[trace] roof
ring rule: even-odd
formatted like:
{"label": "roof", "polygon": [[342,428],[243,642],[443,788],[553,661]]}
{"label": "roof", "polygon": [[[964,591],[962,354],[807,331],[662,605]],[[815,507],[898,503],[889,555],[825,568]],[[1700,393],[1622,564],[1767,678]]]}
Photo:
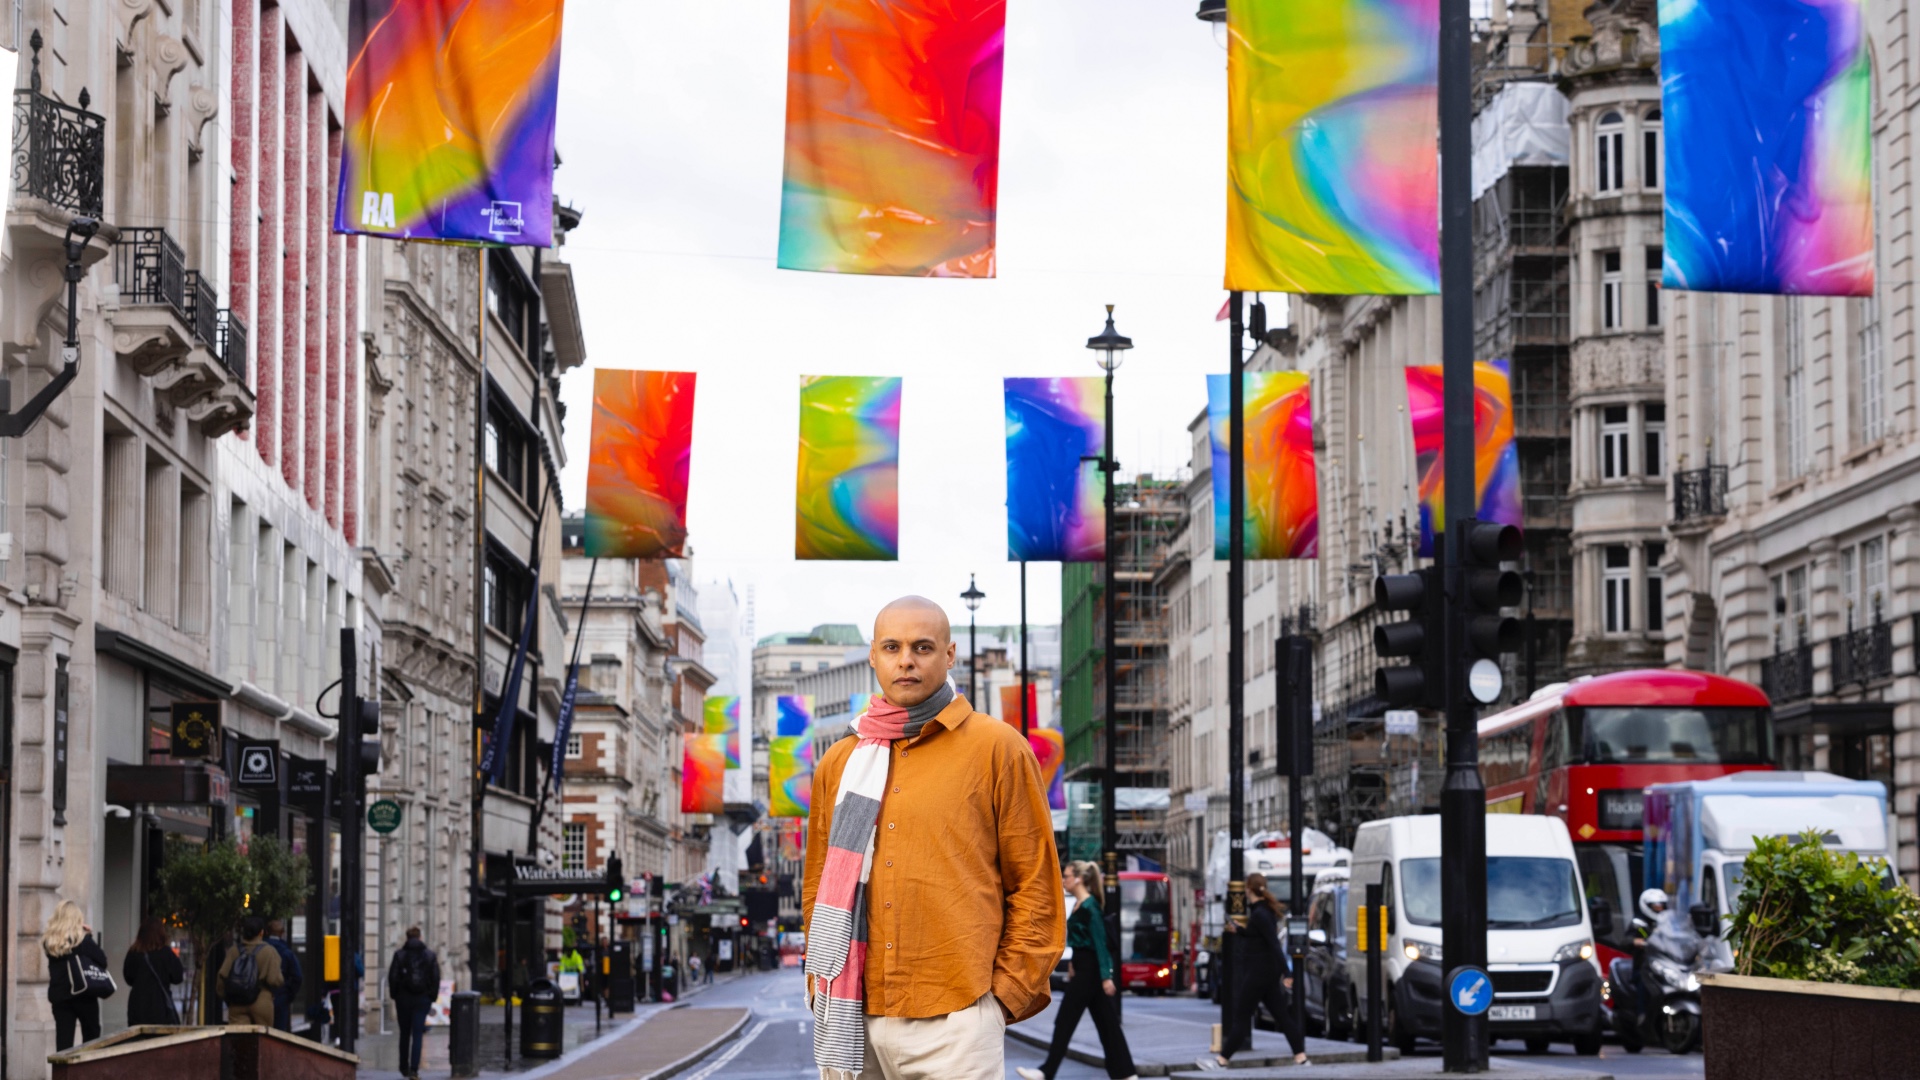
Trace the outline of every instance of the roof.
{"label": "roof", "polygon": [[1648,669],[1613,673],[1578,681],[1568,686],[1563,699],[1565,704],[1575,706],[1705,705],[1725,707],[1768,707],[1771,703],[1763,691],[1749,683],[1705,672],[1674,669]]}
{"label": "roof", "polygon": [[762,638],[756,643],[756,647],[783,645],[826,645],[844,647],[864,647],[867,643],[858,627],[853,624],[819,624],[806,633],[792,632],[775,633]]}

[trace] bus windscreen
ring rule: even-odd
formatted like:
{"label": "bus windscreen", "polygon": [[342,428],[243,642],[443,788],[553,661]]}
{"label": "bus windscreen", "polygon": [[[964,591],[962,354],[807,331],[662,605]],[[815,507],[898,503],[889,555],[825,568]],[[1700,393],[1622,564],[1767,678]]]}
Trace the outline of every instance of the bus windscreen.
{"label": "bus windscreen", "polygon": [[1579,731],[1588,764],[1768,764],[1771,739],[1766,711],[1751,708],[1590,706],[1568,712]]}
{"label": "bus windscreen", "polygon": [[1123,880],[1120,885],[1121,959],[1127,961],[1164,963],[1170,955],[1171,910],[1169,886],[1165,880]]}

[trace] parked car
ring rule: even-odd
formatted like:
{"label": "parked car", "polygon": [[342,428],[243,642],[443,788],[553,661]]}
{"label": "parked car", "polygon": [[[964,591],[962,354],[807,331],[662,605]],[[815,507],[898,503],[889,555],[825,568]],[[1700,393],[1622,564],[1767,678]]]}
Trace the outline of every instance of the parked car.
{"label": "parked car", "polygon": [[1349,950],[1346,911],[1349,900],[1349,871],[1343,868],[1323,871],[1317,877],[1307,905],[1308,936],[1302,977],[1296,980],[1296,991],[1303,994],[1309,1032],[1331,1038],[1345,1038],[1353,1029],[1353,1005],[1355,998],[1346,959]]}

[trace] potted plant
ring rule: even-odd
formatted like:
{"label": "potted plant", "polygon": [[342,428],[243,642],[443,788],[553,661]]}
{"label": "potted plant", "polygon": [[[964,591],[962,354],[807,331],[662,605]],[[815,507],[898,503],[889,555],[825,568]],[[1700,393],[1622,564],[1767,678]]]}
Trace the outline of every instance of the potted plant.
{"label": "potted plant", "polygon": [[[1734,974],[1702,976],[1707,1077],[1749,1080],[1823,1075],[1863,1078],[1909,1076],[1920,1055],[1920,897],[1898,879],[1884,861],[1826,847],[1820,835],[1810,832],[1799,836],[1760,838],[1747,859],[1738,904],[1727,931],[1735,958]],[[1794,1031],[1793,1039],[1776,1038],[1780,1031]]]}

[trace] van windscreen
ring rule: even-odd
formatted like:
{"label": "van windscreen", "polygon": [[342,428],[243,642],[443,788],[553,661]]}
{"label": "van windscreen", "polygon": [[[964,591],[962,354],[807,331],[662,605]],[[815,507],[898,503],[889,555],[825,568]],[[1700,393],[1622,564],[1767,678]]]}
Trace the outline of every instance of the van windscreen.
{"label": "van windscreen", "polygon": [[[1533,929],[1578,925],[1582,916],[1574,864],[1568,859],[1506,856],[1488,857],[1488,929]],[[1428,926],[1441,926],[1440,858],[1421,858],[1402,861],[1403,913],[1411,923]]]}

